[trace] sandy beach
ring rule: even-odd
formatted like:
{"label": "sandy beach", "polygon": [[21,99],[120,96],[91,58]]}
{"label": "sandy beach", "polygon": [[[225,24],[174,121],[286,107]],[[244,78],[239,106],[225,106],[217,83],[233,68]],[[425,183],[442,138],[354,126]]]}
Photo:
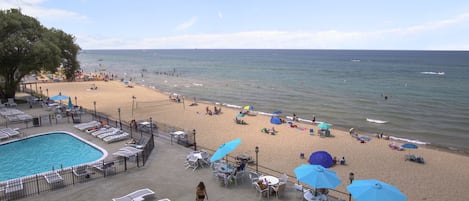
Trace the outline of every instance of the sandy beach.
{"label": "sandy beach", "polygon": [[[78,105],[93,110],[93,101],[96,101],[96,110],[100,113],[104,113],[117,118],[118,114],[117,109],[121,108],[121,119],[128,122],[133,119],[147,119],[151,117],[158,123],[162,123],[189,130],[196,129],[197,144],[215,151],[222,143],[241,137],[242,143],[231,155],[245,153],[255,156],[254,147],[259,146],[259,164],[294,176],[293,169],[308,161],[299,157],[300,153],[304,153],[307,159],[314,151],[324,150],[337,157],[345,157],[348,165],[336,165],[330,169],[337,172],[342,181],[337,190],[347,192],[345,188],[349,184],[348,176],[351,171],[355,174],[355,179],[377,179],[396,186],[408,196],[408,200],[424,200],[428,201],[451,200],[462,201],[469,200],[469,194],[466,190],[469,185],[469,157],[458,154],[426,148],[421,146],[416,150],[394,151],[387,146],[393,141],[374,138],[366,143],[361,143],[350,136],[348,132],[331,128],[332,137],[324,138],[317,135],[317,126],[310,124],[297,124],[302,129],[290,128],[287,124],[275,125],[278,135],[269,135],[261,132],[261,128],[273,128],[269,117],[261,115],[253,116],[246,116],[242,119],[249,125],[240,125],[233,122],[239,110],[223,107],[221,115],[205,115],[207,105],[213,112],[213,107],[220,105],[200,103],[196,106],[189,106],[192,101],[193,97],[186,97],[183,103],[177,103],[169,100],[168,95],[142,86],[127,87],[122,83],[117,81],[103,82],[76,82],[44,83],[37,85],[42,87],[44,95],[46,88],[50,97],[59,93],[76,98]],[[405,155],[410,153],[424,157],[426,163],[422,165],[404,160]],[[309,128],[315,129],[315,135],[309,135]],[[97,86],[98,90],[89,90],[93,83]],[[134,100],[136,107],[132,113],[132,105]],[[359,134],[361,128],[356,128]]]}

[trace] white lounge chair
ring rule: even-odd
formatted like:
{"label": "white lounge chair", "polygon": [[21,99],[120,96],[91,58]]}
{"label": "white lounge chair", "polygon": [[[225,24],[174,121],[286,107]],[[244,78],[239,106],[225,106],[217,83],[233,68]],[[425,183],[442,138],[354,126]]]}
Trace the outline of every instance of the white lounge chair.
{"label": "white lounge chair", "polygon": [[46,173],[43,175],[47,182],[48,183],[55,186],[59,185],[63,185],[64,180],[58,172],[52,171],[53,172]]}
{"label": "white lounge chair", "polygon": [[153,197],[155,193],[151,190],[147,188],[143,189],[141,189],[133,192],[129,194],[119,198],[113,198],[112,201],[129,201],[140,200],[144,200],[147,198]]}
{"label": "white lounge chair", "polygon": [[10,136],[8,137],[13,137],[18,135],[21,133],[17,130],[19,130],[19,128],[14,128],[16,129],[10,128],[1,128],[0,131],[1,132],[6,134]]}
{"label": "white lounge chair", "polygon": [[74,125],[74,127],[82,131],[84,131],[84,130],[98,126],[102,125],[101,124],[100,122],[96,121],[90,121],[90,122],[78,124]]}
{"label": "white lounge chair", "polygon": [[80,181],[81,181],[86,178],[89,177],[89,174],[87,170],[85,169],[87,169],[87,165],[80,165],[82,166],[78,166],[74,168],[73,169],[73,174],[78,177]]}
{"label": "white lounge chair", "polygon": [[104,128],[97,131],[91,133],[92,136],[96,137],[102,134],[115,131],[117,129],[113,127],[108,127],[110,128]]}
{"label": "white lounge chair", "polygon": [[130,134],[126,132],[123,133],[115,135],[108,136],[104,138],[103,137],[103,141],[107,142],[108,143],[115,142],[126,139],[130,136]]}
{"label": "white lounge chair", "polygon": [[113,153],[114,156],[119,156],[128,158],[134,156],[135,156],[139,153],[143,151],[143,150],[132,147],[122,147],[124,148],[119,149],[119,151]]}
{"label": "white lounge chair", "polygon": [[6,139],[10,137],[8,134],[0,131],[0,140]]}
{"label": "white lounge chair", "polygon": [[124,131],[119,130],[121,129],[115,128],[111,128],[113,129],[109,132],[103,133],[99,135],[95,136],[98,137],[100,139],[106,138],[106,137],[120,134]]}
{"label": "white lounge chair", "polygon": [[123,147],[118,150],[120,150],[132,152],[138,153],[143,151],[144,150],[133,147]]}

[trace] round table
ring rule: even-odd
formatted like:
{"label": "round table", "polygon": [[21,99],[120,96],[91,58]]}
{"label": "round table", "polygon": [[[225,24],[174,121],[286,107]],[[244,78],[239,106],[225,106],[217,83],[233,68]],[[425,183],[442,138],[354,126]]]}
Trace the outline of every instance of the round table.
{"label": "round table", "polygon": [[231,166],[224,163],[222,163],[218,166],[217,171],[222,173],[229,174],[233,172],[234,171],[234,167]]}
{"label": "round table", "polygon": [[[272,176],[262,176],[258,178],[260,179],[258,180],[262,180],[265,185],[274,186],[272,185],[277,185],[279,182],[279,178]],[[265,181],[269,182],[266,185]]]}

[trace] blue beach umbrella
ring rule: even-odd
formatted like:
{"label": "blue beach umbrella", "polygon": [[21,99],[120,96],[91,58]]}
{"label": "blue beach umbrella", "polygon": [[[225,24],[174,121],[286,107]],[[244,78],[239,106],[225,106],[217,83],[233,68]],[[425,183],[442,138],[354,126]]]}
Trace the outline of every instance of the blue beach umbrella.
{"label": "blue beach umbrella", "polygon": [[328,130],[331,126],[332,125],[323,122],[321,123],[320,123],[317,125],[319,129],[320,128],[322,130]]}
{"label": "blue beach umbrella", "polygon": [[298,180],[311,186],[315,188],[324,188],[335,189],[341,182],[336,173],[336,172],[330,170],[323,167],[324,166],[318,165],[303,164],[298,167],[294,169],[295,176],[296,176]]}
{"label": "blue beach umbrella", "polygon": [[351,184],[347,186],[347,190],[351,193],[352,197],[357,201],[405,201],[408,199],[399,189],[392,185],[382,182],[378,180],[354,180]]}
{"label": "blue beach umbrella", "polygon": [[69,96],[65,96],[61,94],[61,92],[58,93],[60,94],[50,97],[50,100],[57,101],[65,100],[69,99]]}
{"label": "blue beach umbrella", "polygon": [[237,139],[227,142],[226,143],[221,145],[218,149],[212,156],[210,159],[210,162],[213,162],[221,159],[232,151],[237,148],[237,146],[241,143],[241,139],[237,138]]}
{"label": "blue beach umbrella", "polygon": [[326,168],[332,167],[334,164],[332,156],[327,152],[325,151],[317,151],[313,153],[312,153],[309,158],[309,163],[315,165],[320,165]]}

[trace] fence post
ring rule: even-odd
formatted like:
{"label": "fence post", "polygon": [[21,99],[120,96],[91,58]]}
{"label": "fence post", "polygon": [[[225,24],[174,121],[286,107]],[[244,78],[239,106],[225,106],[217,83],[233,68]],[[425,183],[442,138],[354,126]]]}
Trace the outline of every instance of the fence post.
{"label": "fence post", "polygon": [[[72,165],[72,173],[71,171],[72,175],[71,173],[72,179],[72,183],[74,186],[75,183],[73,171],[74,171],[74,167]],[[76,97],[75,96],[75,98],[76,98]]]}
{"label": "fence post", "polygon": [[139,158],[137,153],[136,159],[137,163],[137,167],[140,167],[139,162]]}
{"label": "fence post", "polygon": [[40,194],[39,183],[38,179],[39,181],[38,176],[36,173],[36,181],[37,189],[37,193]]}
{"label": "fence post", "polygon": [[124,157],[124,170],[127,171],[127,160],[126,159],[128,158]]}

